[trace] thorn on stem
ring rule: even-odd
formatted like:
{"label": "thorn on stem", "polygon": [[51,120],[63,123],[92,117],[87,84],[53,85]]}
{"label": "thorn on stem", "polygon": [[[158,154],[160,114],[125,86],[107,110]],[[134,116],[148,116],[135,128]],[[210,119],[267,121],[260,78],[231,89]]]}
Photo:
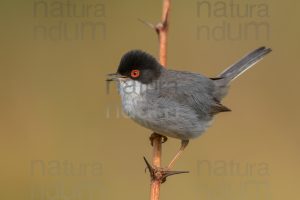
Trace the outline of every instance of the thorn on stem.
{"label": "thorn on stem", "polygon": [[152,182],[154,180],[160,181],[158,182],[163,183],[166,181],[167,177],[179,174],[185,173],[189,173],[189,171],[173,171],[166,169],[160,168],[156,168],[152,167],[145,157],[143,157],[145,162],[147,166],[146,170],[147,168],[149,171]]}
{"label": "thorn on stem", "polygon": [[163,21],[158,23],[155,25],[142,19],[138,18],[138,20],[144,24],[152,29],[154,29],[159,36],[160,34],[160,32],[163,31],[167,30],[168,26],[168,20],[169,10],[168,12],[167,10],[166,15]]}
{"label": "thorn on stem", "polygon": [[153,24],[142,19],[138,18],[138,20],[147,26],[153,29],[155,29],[155,26]]}

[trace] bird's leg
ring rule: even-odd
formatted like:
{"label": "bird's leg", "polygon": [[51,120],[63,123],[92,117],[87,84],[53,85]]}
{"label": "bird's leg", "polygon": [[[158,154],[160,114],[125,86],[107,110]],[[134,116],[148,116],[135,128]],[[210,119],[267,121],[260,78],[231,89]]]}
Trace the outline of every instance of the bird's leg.
{"label": "bird's leg", "polygon": [[189,142],[189,140],[182,140],[181,142],[181,146],[179,150],[172,160],[169,164],[167,168],[169,170],[173,167],[176,160],[180,157],[184,150],[187,146]]}

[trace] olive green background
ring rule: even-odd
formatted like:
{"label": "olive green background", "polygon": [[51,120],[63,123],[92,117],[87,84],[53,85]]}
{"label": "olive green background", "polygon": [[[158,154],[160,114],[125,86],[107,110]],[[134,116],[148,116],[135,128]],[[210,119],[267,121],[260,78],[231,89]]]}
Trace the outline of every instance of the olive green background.
{"label": "olive green background", "polygon": [[[84,199],[148,199],[149,187],[149,177],[144,172],[145,165],[141,157],[151,158],[151,147],[148,140],[151,131],[141,127],[120,114],[120,100],[116,90],[112,86],[108,95],[106,91],[105,74],[115,71],[122,54],[131,49],[142,49],[158,56],[158,43],[156,33],[138,21],[138,17],[154,23],[159,21],[161,12],[161,1],[139,1],[135,0],[119,1],[69,1],[78,6],[85,4],[103,4],[103,13],[99,16],[72,17],[34,15],[34,1],[2,0],[0,4],[1,22],[0,40],[1,44],[0,61],[0,153],[1,157],[0,184],[0,198],[13,200]],[[237,1],[232,1],[244,12],[245,4],[266,4],[269,11],[267,18],[258,15],[242,17],[225,17],[197,15],[197,0],[173,1],[170,17],[170,27],[168,61],[169,68],[197,72],[213,77],[248,52],[260,46],[265,45],[272,48],[273,52],[257,65],[235,81],[227,98],[222,102],[234,112],[217,115],[213,125],[203,136],[192,141],[182,157],[175,165],[176,170],[190,170],[189,174],[172,177],[162,186],[161,199],[221,200],[228,199],[235,200],[262,199],[266,200],[299,199],[300,173],[299,84],[299,34],[299,1]],[[224,22],[236,27],[251,22],[266,22],[270,27],[269,38],[260,35],[259,38],[250,37],[233,40],[226,37],[220,40],[197,38],[197,26],[206,25],[212,28]],[[34,27],[41,25],[45,27],[56,26],[60,21],[70,26],[84,22],[100,22],[105,25],[106,33],[102,32],[95,38],[87,37],[75,40],[34,38]],[[170,139],[163,147],[163,164],[167,164],[179,147],[179,140]],[[65,163],[74,166],[68,168]],[[52,1],[47,1],[50,8]],[[212,5],[218,1],[210,1]]]}

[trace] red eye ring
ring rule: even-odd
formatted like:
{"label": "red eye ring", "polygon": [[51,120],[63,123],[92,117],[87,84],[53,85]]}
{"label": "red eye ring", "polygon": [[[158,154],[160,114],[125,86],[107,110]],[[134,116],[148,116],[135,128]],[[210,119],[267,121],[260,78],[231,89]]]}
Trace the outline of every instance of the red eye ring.
{"label": "red eye ring", "polygon": [[132,70],[131,73],[131,77],[136,78],[140,76],[140,70]]}

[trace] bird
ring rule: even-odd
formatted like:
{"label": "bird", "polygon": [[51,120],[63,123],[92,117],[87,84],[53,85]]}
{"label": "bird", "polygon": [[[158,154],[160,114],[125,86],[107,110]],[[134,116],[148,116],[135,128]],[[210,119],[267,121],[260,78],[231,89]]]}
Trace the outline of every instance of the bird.
{"label": "bird", "polygon": [[249,53],[233,64],[216,76],[212,78],[193,72],[175,70],[162,66],[153,55],[141,50],[131,50],[124,54],[121,59],[116,73],[108,74],[107,81],[114,81],[117,83],[118,91],[121,97],[123,111],[134,121],[140,125],[162,136],[175,138],[181,140],[181,147],[168,165],[167,169],[171,169],[184,150],[188,145],[190,140],[199,137],[212,123],[214,116],[219,113],[231,111],[228,107],[222,104],[221,101],[227,94],[232,81],[256,64],[272,51],[270,48],[260,47]]}

